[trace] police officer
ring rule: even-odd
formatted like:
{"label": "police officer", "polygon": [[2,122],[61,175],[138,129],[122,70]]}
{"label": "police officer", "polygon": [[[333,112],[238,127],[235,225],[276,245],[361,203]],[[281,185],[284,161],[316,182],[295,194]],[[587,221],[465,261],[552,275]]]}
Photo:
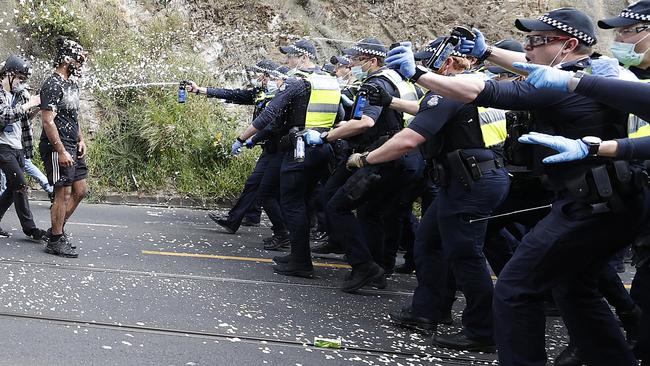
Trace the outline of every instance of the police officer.
{"label": "police officer", "polygon": [[[379,166],[358,169],[354,171],[347,170],[343,162],[328,180],[323,193],[327,201],[326,208],[330,224],[330,238],[344,246],[347,261],[352,265],[352,272],[343,282],[341,289],[346,292],[355,292],[362,287],[372,282],[377,282],[380,287],[385,287],[384,269],[378,263],[384,262],[382,217],[388,207],[386,197],[399,188],[399,177],[401,170],[401,162],[384,164]],[[364,151],[376,148],[404,127],[404,114],[391,109],[368,105],[364,107],[358,95],[354,107],[353,119],[340,123],[338,127],[322,135],[324,142],[346,139],[355,151]],[[383,61],[387,50],[380,40],[373,38],[365,38],[350,49],[343,51],[350,56],[353,76],[364,84],[372,84],[387,91],[390,95],[416,98],[414,88],[406,84],[398,74],[384,67]],[[356,208],[357,216],[352,213]]]}
{"label": "police officer", "polygon": [[[614,29],[616,33],[615,41],[610,45],[610,50],[623,66],[627,67],[636,76],[643,82],[650,82],[650,30],[650,1],[644,0],[635,3],[624,9],[619,16],[598,21],[598,26],[603,29]],[[642,119],[631,113],[628,123],[628,136],[633,138],[638,137],[650,136],[650,125]]]}
{"label": "police officer", "polygon": [[[276,96],[268,105],[264,111],[239,137],[240,141],[244,141],[252,136],[257,131],[269,128],[282,137],[282,158],[280,172],[281,205],[290,234],[291,250],[289,256],[275,257],[277,263],[273,270],[279,274],[304,277],[311,277],[313,273],[309,243],[309,223],[306,201],[318,180],[327,178],[327,166],[331,151],[329,145],[314,146],[313,138],[330,129],[341,115],[343,110],[339,110],[340,92],[336,79],[319,71],[313,61],[317,59],[316,47],[310,42],[302,39],[291,45],[280,47],[281,52],[286,54],[287,65],[293,69],[290,73],[295,77],[286,79]],[[304,151],[299,147],[304,143]]]}
{"label": "police officer", "polygon": [[[270,136],[264,143],[263,151],[259,158],[253,171],[247,180],[238,200],[225,218],[212,214],[208,216],[229,233],[235,233],[239,227],[248,218],[252,216],[248,221],[259,223],[259,212],[256,205],[261,201],[258,191],[266,173],[271,171],[268,167],[273,158],[279,161],[279,155],[277,150],[278,137]],[[250,89],[228,89],[208,87],[200,87],[194,81],[189,82],[188,91],[198,95],[203,94],[210,98],[219,98],[237,104],[254,105],[253,120],[259,115],[275,94],[276,82],[269,79],[279,77],[278,69],[279,65],[271,60],[263,59],[249,69],[259,76],[253,80],[254,87]],[[267,214],[273,226],[273,236],[264,242],[267,248],[273,246],[288,246],[289,242],[288,233],[283,221],[278,200],[272,193],[267,199],[264,206]],[[241,150],[241,148],[236,148],[232,150],[237,155]],[[235,142],[236,146],[242,142]]]}
{"label": "police officer", "polygon": [[[441,187],[436,198],[424,215],[416,232],[415,249],[415,259],[418,282],[411,304],[400,311],[390,313],[391,318],[401,324],[433,329],[443,320],[442,315],[449,303],[447,291],[447,276],[449,269],[467,299],[467,305],[463,313],[463,329],[460,333],[434,336],[433,343],[443,347],[465,350],[495,352],[491,311],[493,284],[482,251],[487,222],[474,223],[472,220],[490,215],[507,194],[509,181],[501,158],[486,146],[476,106],[455,101],[429,91],[421,101],[415,118],[408,127],[396,135],[383,146],[364,155],[355,154],[350,159],[350,163],[364,166],[392,160],[420,145]],[[460,53],[448,58],[438,72],[442,75],[455,75],[469,68],[469,63]],[[444,37],[432,42],[431,49],[444,45]],[[391,106],[406,108],[404,102],[391,99]]]}
{"label": "police officer", "polygon": [[[589,97],[616,108],[633,113],[646,120],[650,117],[650,110],[647,106],[650,101],[650,85],[588,75],[581,76],[576,74],[546,67],[525,64],[517,66],[530,73],[526,80],[538,88],[552,88],[560,90],[568,90]],[[635,159],[650,159],[650,136],[636,138],[620,139],[601,142],[591,136],[573,140],[558,136],[550,136],[543,134],[521,136],[522,142],[541,144],[560,153],[545,159],[548,164],[583,159],[594,153],[603,156],[628,160]],[[639,333],[635,347],[636,355],[644,361],[643,365],[650,365],[650,243],[646,226],[635,242],[633,264],[637,265],[632,287],[631,294],[642,310],[641,322],[638,326]],[[647,185],[647,170],[638,170],[636,176],[643,178],[637,182]]]}
{"label": "police officer", "polygon": [[[569,331],[588,363],[595,365],[635,365],[636,361],[607,305],[597,289],[596,275],[613,253],[630,242],[638,226],[638,192],[608,188],[619,179],[606,173],[612,161],[595,157],[573,164],[558,164],[551,167],[541,167],[541,159],[548,152],[534,149],[536,167],[546,175],[549,186],[559,197],[553,204],[552,210],[526,235],[497,281],[494,296],[495,329],[500,363],[504,365],[544,365],[546,361],[544,342],[545,321],[542,305],[543,293],[551,288]],[[587,134],[604,138],[617,138],[625,136],[625,115],[585,97],[554,90],[540,90],[524,82],[510,82],[502,83],[472,79],[454,80],[415,69],[409,45],[393,50],[388,60],[393,67],[398,67],[403,74],[446,97],[500,108],[530,110],[533,130],[553,133],[572,138]],[[515,26],[529,33],[526,38],[526,56],[531,62],[575,70],[588,63],[592,45],[596,43],[594,25],[587,15],[573,8],[560,8],[545,14],[534,20],[518,19]],[[501,52],[483,45],[476,54],[481,58]]]}

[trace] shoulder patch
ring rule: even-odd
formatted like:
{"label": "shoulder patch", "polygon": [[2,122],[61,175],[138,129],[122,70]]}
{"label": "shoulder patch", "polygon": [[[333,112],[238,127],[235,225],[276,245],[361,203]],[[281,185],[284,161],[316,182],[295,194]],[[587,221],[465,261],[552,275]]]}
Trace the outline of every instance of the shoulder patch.
{"label": "shoulder patch", "polygon": [[440,100],[443,97],[438,95],[433,95],[427,102],[427,106],[432,107],[434,107],[438,105]]}
{"label": "shoulder patch", "polygon": [[286,89],[286,85],[288,84],[284,83],[279,87],[279,88],[280,91],[284,91]]}

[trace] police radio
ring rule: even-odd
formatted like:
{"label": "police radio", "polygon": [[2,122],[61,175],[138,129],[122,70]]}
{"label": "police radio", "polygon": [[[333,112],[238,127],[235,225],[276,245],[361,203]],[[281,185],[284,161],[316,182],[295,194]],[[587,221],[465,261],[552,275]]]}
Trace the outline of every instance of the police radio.
{"label": "police radio", "polygon": [[438,72],[443,66],[445,62],[455,49],[460,43],[462,38],[465,38],[469,40],[474,40],[476,36],[472,31],[465,27],[457,26],[452,29],[451,35],[444,40],[434,51],[432,57],[427,61],[425,65],[434,72]]}

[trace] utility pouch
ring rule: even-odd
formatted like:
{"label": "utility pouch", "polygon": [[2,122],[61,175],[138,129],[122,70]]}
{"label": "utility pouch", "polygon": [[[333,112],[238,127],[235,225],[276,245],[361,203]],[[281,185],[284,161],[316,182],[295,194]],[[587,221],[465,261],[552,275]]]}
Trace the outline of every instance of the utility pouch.
{"label": "utility pouch", "polygon": [[609,176],[607,169],[605,165],[602,165],[591,169],[592,176],[595,184],[596,190],[599,196],[606,199],[612,197],[613,191],[612,185]]}
{"label": "utility pouch", "polygon": [[371,169],[363,168],[357,170],[346,182],[343,187],[346,192],[349,199],[355,201],[360,199],[370,188],[373,183],[381,179],[381,175],[374,173]]}
{"label": "utility pouch", "polygon": [[586,173],[574,179],[570,180],[566,182],[565,186],[570,196],[578,198],[586,198],[590,192],[586,177]]}
{"label": "utility pouch", "polygon": [[457,180],[461,185],[467,192],[471,191],[472,186],[474,180],[472,175],[466,166],[464,161],[465,159],[461,155],[461,150],[456,150],[447,154],[447,159],[449,166],[449,172],[450,180]]}
{"label": "utility pouch", "polygon": [[531,145],[523,144],[518,141],[519,137],[531,131],[531,122],[529,112],[525,111],[509,111],[505,113],[506,119],[506,127],[507,137],[504,143],[504,153],[505,159],[508,163],[513,165],[531,167],[531,164],[533,152]]}
{"label": "utility pouch", "polygon": [[429,176],[434,184],[438,186],[444,187],[449,185],[449,177],[444,165],[434,160],[432,160],[428,165],[428,172]]}
{"label": "utility pouch", "polygon": [[629,183],[632,179],[632,171],[630,165],[627,161],[619,160],[614,162],[614,170],[616,175],[616,179],[621,183]]}
{"label": "utility pouch", "polygon": [[289,131],[287,135],[283,136],[280,140],[279,145],[280,149],[284,152],[288,151],[292,151],[295,149],[295,145],[297,138],[298,128],[296,127],[292,127]]}

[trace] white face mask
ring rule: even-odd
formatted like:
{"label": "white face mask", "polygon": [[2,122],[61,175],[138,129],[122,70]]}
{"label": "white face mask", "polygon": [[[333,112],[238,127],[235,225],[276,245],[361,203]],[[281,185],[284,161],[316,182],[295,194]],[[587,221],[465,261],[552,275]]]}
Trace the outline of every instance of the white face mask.
{"label": "white face mask", "polygon": [[262,82],[261,81],[257,79],[253,79],[252,81],[251,79],[251,85],[255,88],[263,88]]}
{"label": "white face mask", "polygon": [[268,83],[267,81],[266,92],[268,94],[274,94],[278,89],[276,82],[277,81],[271,80],[270,79]]}
{"label": "white face mask", "polygon": [[636,45],[642,41],[650,35],[650,33],[635,43],[633,44],[629,43],[625,43],[614,41],[610,47],[610,50],[614,56],[619,62],[625,66],[636,66],[640,65],[649,49],[647,49],[642,53],[637,53],[635,50]]}
{"label": "white face mask", "polygon": [[554,66],[554,62],[564,49],[565,46],[568,41],[569,40],[565,41],[560,49],[548,66],[555,67],[559,67],[564,61],[568,55],[568,53],[563,57],[561,61]]}

